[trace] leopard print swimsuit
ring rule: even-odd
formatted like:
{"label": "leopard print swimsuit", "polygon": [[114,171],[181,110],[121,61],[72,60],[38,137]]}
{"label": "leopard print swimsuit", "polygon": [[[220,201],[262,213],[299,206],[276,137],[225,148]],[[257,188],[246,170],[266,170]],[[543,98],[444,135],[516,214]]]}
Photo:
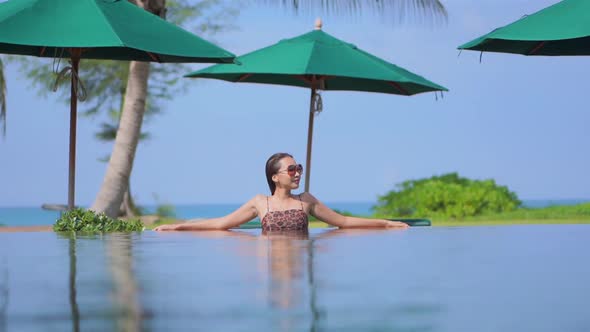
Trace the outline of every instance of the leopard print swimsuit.
{"label": "leopard print swimsuit", "polygon": [[301,204],[301,209],[290,209],[282,211],[270,211],[268,197],[267,198],[267,212],[261,222],[263,232],[272,231],[306,231],[308,228],[308,218],[303,206],[301,199],[301,195],[298,196]]}

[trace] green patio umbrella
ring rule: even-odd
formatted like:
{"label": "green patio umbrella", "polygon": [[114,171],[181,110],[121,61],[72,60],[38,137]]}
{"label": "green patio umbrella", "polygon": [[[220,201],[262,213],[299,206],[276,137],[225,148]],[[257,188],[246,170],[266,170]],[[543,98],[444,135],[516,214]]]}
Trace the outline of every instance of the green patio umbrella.
{"label": "green patio umbrella", "polygon": [[71,93],[68,204],[69,209],[74,208],[76,121],[77,109],[78,69],[80,58],[93,59],[128,60],[158,62],[208,62],[213,63],[232,62],[234,55],[124,0],[10,0],[0,4],[0,53],[55,58],[69,58],[71,62]]}
{"label": "green patio umbrella", "polygon": [[460,46],[459,49],[531,55],[562,56],[567,55],[590,55],[590,0],[564,0],[503,27],[498,28],[487,34]]}
{"label": "green patio umbrella", "polygon": [[273,45],[238,57],[234,63],[216,65],[185,75],[189,77],[211,78],[234,82],[276,84],[310,88],[311,92],[306,161],[305,191],[309,191],[314,113],[323,107],[317,90],[337,90],[360,91],[388,93],[408,96],[422,92],[447,91],[447,89],[410,72],[363,51],[355,46],[338,39],[321,30],[321,21],[317,21],[315,30],[297,37],[283,40]]}

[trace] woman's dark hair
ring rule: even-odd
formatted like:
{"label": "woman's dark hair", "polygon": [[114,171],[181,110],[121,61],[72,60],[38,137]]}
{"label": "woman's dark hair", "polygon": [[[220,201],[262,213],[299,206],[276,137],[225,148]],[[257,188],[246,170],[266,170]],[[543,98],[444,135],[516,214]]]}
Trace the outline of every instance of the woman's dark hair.
{"label": "woman's dark hair", "polygon": [[278,172],[280,168],[280,160],[284,158],[289,157],[293,158],[293,156],[287,153],[275,153],[267,160],[265,169],[267,181],[272,195],[276,189],[276,184],[272,181],[272,176]]}

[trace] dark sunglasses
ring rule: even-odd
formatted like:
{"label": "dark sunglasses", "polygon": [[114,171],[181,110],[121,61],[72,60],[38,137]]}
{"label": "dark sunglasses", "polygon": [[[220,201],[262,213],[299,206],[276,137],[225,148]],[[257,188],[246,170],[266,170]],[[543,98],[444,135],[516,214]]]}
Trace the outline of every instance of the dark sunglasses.
{"label": "dark sunglasses", "polygon": [[292,177],[296,175],[297,172],[301,174],[303,174],[303,166],[300,164],[296,164],[298,165],[289,165],[286,170],[280,171],[279,172],[279,173],[284,172],[286,171],[288,175]]}

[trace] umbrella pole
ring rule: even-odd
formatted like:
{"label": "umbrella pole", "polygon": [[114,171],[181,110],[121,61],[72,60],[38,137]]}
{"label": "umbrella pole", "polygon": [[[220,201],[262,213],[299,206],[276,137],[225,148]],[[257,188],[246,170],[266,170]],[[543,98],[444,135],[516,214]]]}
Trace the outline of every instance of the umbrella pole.
{"label": "umbrella pole", "polygon": [[311,165],[311,159],[312,141],[313,133],[314,111],[313,103],[315,94],[317,89],[313,88],[311,89],[310,104],[309,116],[308,131],[307,150],[306,157],[305,180],[305,192],[309,192],[310,183]]}
{"label": "umbrella pole", "polygon": [[77,112],[77,85],[78,76],[77,76],[80,58],[80,49],[73,49],[71,59],[72,64],[71,75],[71,86],[70,109],[70,127],[69,150],[69,166],[68,189],[68,210],[74,209],[75,203],[75,172],[76,150],[76,134]]}

